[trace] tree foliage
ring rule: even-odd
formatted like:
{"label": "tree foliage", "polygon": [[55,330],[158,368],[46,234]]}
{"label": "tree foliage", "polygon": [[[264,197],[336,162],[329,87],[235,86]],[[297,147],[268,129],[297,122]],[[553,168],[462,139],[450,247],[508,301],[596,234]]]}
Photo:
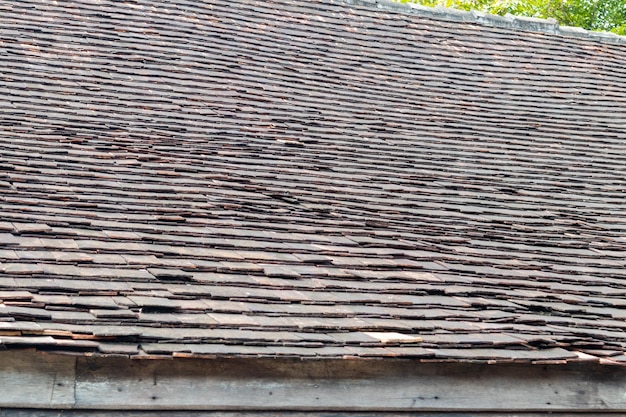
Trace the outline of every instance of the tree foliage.
{"label": "tree foliage", "polygon": [[554,18],[562,25],[582,27],[589,30],[598,31],[610,31],[622,35],[626,35],[626,0],[621,0],[398,0],[405,3],[412,2],[427,6],[436,6],[451,7],[463,10],[478,10],[493,14],[502,15],[509,13],[515,15],[542,18]]}

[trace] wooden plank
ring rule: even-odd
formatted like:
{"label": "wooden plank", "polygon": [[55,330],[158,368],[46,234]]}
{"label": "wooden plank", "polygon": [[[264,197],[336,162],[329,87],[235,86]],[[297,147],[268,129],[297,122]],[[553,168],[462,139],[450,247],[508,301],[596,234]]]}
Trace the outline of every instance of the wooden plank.
{"label": "wooden plank", "polygon": [[[64,410],[2,409],[0,413],[1,417],[546,417],[545,413],[521,413],[443,412],[415,412],[407,413],[385,412],[314,412],[280,411],[265,412],[253,411],[160,411],[117,410],[113,411],[89,410]],[[549,417],[618,417],[613,413],[583,413],[579,414],[565,413],[551,413]]]}
{"label": "wooden plank", "polygon": [[424,363],[408,360],[329,360],[255,359],[204,359],[138,360],[53,355],[21,350],[0,352],[0,408],[14,408],[118,410],[122,410],[185,411],[281,411],[318,412],[310,417],[323,416],[322,412],[436,413],[471,413],[488,412],[511,416],[524,412],[626,412],[626,373],[623,367],[593,363],[561,365],[497,365],[450,363]]}
{"label": "wooden plank", "polygon": [[13,350],[0,353],[0,405],[4,407],[47,407],[68,408],[73,406],[74,402],[75,367],[75,358],[71,356],[50,355],[33,351]]}
{"label": "wooden plank", "polygon": [[626,411],[625,387],[626,375],[623,368],[593,364],[579,365],[497,365],[426,363],[404,360],[342,360],[314,361],[253,359],[144,361],[117,359],[79,358],[76,391],[76,407],[104,409],[191,410],[310,410],[401,411],[551,411]]}

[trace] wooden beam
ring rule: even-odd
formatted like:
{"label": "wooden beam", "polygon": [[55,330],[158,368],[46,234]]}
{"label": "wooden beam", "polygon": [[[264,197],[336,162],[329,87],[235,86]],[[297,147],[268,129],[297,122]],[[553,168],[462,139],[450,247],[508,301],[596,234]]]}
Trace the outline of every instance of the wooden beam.
{"label": "wooden beam", "polygon": [[78,362],[76,407],[97,408],[217,410],[326,410],[437,411],[626,411],[626,372],[621,367],[599,366],[484,365],[472,364],[426,363],[402,360],[347,360],[313,361],[263,359],[139,361],[80,358]]}
{"label": "wooden beam", "polygon": [[[155,410],[151,411],[123,410],[106,411],[98,410],[65,410],[1,409],[0,417],[546,417],[546,413],[521,413],[443,412],[348,412],[314,412],[274,411],[270,412],[256,411],[167,411]],[[614,413],[584,413],[580,414],[562,413],[550,413],[548,417],[619,417]]]}
{"label": "wooden beam", "polygon": [[68,408],[74,406],[75,372],[76,361],[75,357],[69,356],[48,355],[30,351],[5,351],[0,354],[0,407],[51,407]]}
{"label": "wooden beam", "polygon": [[376,360],[220,359],[133,360],[124,358],[76,357],[48,355],[24,351],[0,353],[0,381],[4,391],[0,397],[0,407],[63,408],[106,410],[182,410],[245,411],[296,410],[300,411],[417,412],[485,412],[514,414],[525,412],[626,412],[626,368],[593,363],[560,365],[501,365],[446,363],[421,363],[417,361],[392,359]]}

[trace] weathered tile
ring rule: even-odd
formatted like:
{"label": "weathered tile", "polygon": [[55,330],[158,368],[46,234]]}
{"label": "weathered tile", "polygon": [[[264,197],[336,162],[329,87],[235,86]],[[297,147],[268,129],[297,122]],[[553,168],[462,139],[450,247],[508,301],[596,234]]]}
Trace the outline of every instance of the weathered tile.
{"label": "weathered tile", "polygon": [[123,343],[116,343],[98,342],[97,347],[98,351],[104,353],[111,353],[129,355],[134,355],[139,353],[139,346],[135,344]]}
{"label": "weathered tile", "polygon": [[106,309],[115,309],[119,308],[119,306],[112,297],[96,296],[80,296],[76,297],[69,297],[70,304],[74,306],[81,307],[91,308]]}
{"label": "weathered tile", "polygon": [[44,266],[40,264],[30,264],[10,263],[0,265],[0,271],[6,274],[25,275],[40,274],[44,272]]}
{"label": "weathered tile", "polygon": [[90,309],[88,312],[97,318],[102,319],[134,319],[138,317],[138,313],[131,311],[133,310],[121,309],[116,310],[104,309],[105,310],[99,309]]}
{"label": "weathered tile", "polygon": [[21,234],[38,233],[43,233],[51,231],[51,227],[49,225],[42,223],[21,223],[13,222],[13,226],[16,231]]}
{"label": "weathered tile", "polygon": [[[0,293],[0,300],[4,302],[10,300],[30,300],[34,298],[33,294],[27,291],[16,290],[12,291],[8,291],[2,290]],[[32,300],[35,301],[37,300]]]}
{"label": "weathered tile", "polygon": [[[170,10],[188,10],[196,26],[188,26],[156,7],[150,12],[109,2],[69,1],[42,5],[23,0],[3,9],[0,18],[7,54],[0,54],[3,126],[0,142],[0,336],[7,347],[31,346],[58,351],[151,358],[256,356],[319,357],[404,357],[422,360],[493,361],[545,363],[592,360],[584,355],[622,363],[626,286],[626,224],[623,207],[626,172],[623,129],[625,91],[619,71],[626,56],[621,45],[591,34],[560,36],[542,31],[527,32],[461,20],[423,19],[418,9],[404,16],[401,6],[392,14],[362,2],[349,6],[336,2],[265,1],[234,14],[231,2],[192,3],[174,0]],[[141,21],[152,31],[115,32],[109,28]],[[205,20],[230,22],[198,31]],[[200,57],[193,45],[217,45]],[[82,10],[91,18],[79,20],[71,10]],[[77,48],[55,48],[50,39],[58,41]]]}

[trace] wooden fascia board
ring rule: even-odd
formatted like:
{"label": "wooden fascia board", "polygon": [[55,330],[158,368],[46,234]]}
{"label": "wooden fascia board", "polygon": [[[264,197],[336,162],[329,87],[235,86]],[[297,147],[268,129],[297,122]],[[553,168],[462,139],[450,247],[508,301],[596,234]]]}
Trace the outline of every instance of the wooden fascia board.
{"label": "wooden fascia board", "polygon": [[626,412],[626,368],[588,363],[561,365],[504,365],[445,363],[421,363],[417,361],[388,359],[374,360],[224,359],[177,359],[167,360],[88,357],[45,354],[29,351],[7,351],[0,354],[0,381],[2,388],[0,407],[125,410],[324,410],[400,412],[407,411],[439,412],[448,411],[479,412]]}
{"label": "wooden fascia board", "polygon": [[8,408],[2,408],[0,412],[1,417],[549,417],[619,417],[616,413],[558,413],[543,413],[461,412],[391,412],[335,411],[200,411],[126,410],[53,410]]}

